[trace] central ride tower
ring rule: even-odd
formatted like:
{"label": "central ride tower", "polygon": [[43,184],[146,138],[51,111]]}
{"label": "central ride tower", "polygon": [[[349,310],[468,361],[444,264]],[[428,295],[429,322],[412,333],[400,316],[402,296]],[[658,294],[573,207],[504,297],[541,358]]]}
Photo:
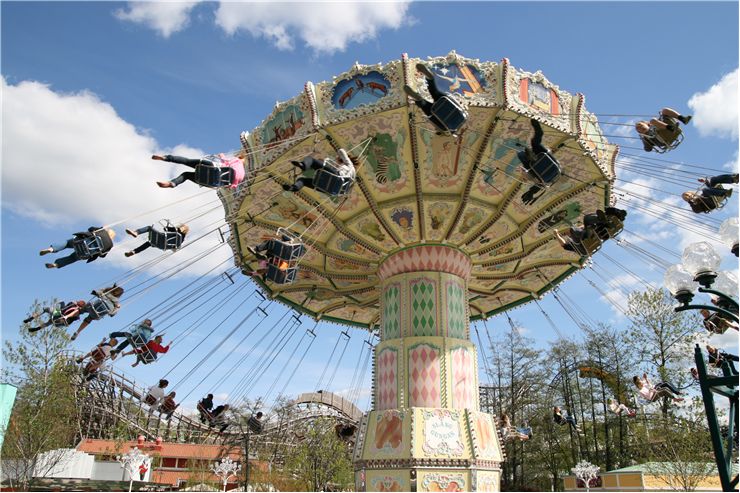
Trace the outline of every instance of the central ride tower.
{"label": "central ride tower", "polygon": [[380,341],[375,347],[373,391],[373,409],[363,419],[355,453],[356,487],[363,491],[499,491],[502,452],[493,415],[479,412],[477,353],[474,344],[469,339],[468,284],[472,263],[468,255],[453,246],[425,244],[402,249],[389,255],[379,266],[378,275],[381,284],[380,307]]}

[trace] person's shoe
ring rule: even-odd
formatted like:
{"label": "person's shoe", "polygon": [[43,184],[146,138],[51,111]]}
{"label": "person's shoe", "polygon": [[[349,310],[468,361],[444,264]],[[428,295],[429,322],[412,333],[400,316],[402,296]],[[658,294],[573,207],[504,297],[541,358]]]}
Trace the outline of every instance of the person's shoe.
{"label": "person's shoe", "polygon": [[125,229],[126,233],[135,238],[138,237],[138,233],[134,230],[130,229]]}
{"label": "person's shoe", "polygon": [[724,198],[728,198],[731,197],[733,191],[734,190],[730,188],[725,190]]}
{"label": "person's shoe", "polygon": [[736,174],[731,175],[733,176],[733,183],[738,184],[740,175],[736,173]]}
{"label": "person's shoe", "polygon": [[29,323],[35,318],[32,316],[30,317],[29,317],[23,320],[23,323]]}
{"label": "person's shoe", "polygon": [[303,162],[301,161],[297,161],[291,160],[291,164],[303,170],[305,170],[305,167]]}
{"label": "person's shoe", "polygon": [[78,335],[76,332],[75,334],[73,334],[70,338],[71,341],[77,340],[76,339]]}
{"label": "person's shoe", "polygon": [[159,160],[163,161],[165,160],[164,156],[158,155],[152,155],[151,158],[153,160]]}
{"label": "person's shoe", "polygon": [[111,350],[110,354],[110,358],[111,360],[115,360],[116,359],[118,355],[118,351],[116,350]]}
{"label": "person's shoe", "polygon": [[58,265],[55,263],[46,263],[45,266],[48,269],[53,269],[58,268]]}
{"label": "person's shoe", "polygon": [[166,181],[160,181],[156,183],[161,188],[174,188],[175,186],[172,182]]}
{"label": "person's shoe", "polygon": [[405,93],[410,97],[416,101],[421,101],[424,99],[423,98],[418,92],[413,89],[408,85],[404,85],[403,88]]}
{"label": "person's shoe", "polygon": [[416,70],[421,73],[427,78],[433,79],[435,75],[432,71],[426,64],[422,63],[417,63],[416,66]]}
{"label": "person's shoe", "polygon": [[678,120],[682,122],[684,125],[688,124],[691,120],[692,119],[692,115],[680,115],[678,118]]}
{"label": "person's shoe", "polygon": [[44,249],[39,252],[39,255],[42,256],[46,255],[50,253],[53,253],[53,248],[49,247],[49,248]]}
{"label": "person's shoe", "polygon": [[129,251],[124,253],[125,257],[130,257],[134,255],[134,252],[133,251]]}
{"label": "person's shoe", "polygon": [[283,184],[282,187],[284,191],[291,191],[291,185],[285,184]]}
{"label": "person's shoe", "polygon": [[709,177],[702,177],[704,178],[699,178],[697,181],[701,183],[708,183],[709,179]]}
{"label": "person's shoe", "polygon": [[79,357],[75,359],[75,362],[79,364],[82,363],[83,359],[82,357]]}

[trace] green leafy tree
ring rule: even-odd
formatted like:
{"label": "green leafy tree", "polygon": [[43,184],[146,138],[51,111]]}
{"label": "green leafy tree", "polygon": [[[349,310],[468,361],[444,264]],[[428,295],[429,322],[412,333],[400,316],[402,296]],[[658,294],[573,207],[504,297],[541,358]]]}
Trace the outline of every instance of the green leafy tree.
{"label": "green leafy tree", "polygon": [[334,490],[342,490],[353,486],[353,471],[350,450],[345,442],[341,441],[336,435],[334,428],[336,423],[334,419],[328,418],[322,418],[313,421],[311,427],[307,428],[304,438],[289,454],[286,458],[285,471],[298,480],[304,491],[325,491],[330,487]]}
{"label": "green leafy tree", "polygon": [[[655,379],[669,382],[679,387],[683,386],[690,377],[686,369],[692,356],[692,349],[694,344],[703,342],[706,338],[699,316],[694,313],[674,311],[675,302],[668,292],[662,289],[631,293],[628,299],[627,313],[632,323],[629,329],[629,340],[643,369]],[[670,400],[665,396],[661,402],[661,411],[664,417],[668,416],[670,408]],[[640,376],[644,372],[635,367],[634,375]]]}
{"label": "green leafy tree", "polygon": [[[26,490],[32,474],[43,475],[46,471],[38,469],[52,469],[62,460],[63,453],[56,459],[53,454],[47,456],[43,464],[37,462],[38,455],[50,451],[74,446],[75,439],[79,434],[79,415],[77,403],[78,389],[74,382],[76,368],[67,364],[67,358],[62,357],[70,342],[64,328],[50,327],[32,334],[28,332],[28,323],[20,326],[20,337],[16,342],[6,341],[3,350],[3,379],[19,387],[16,400],[5,435],[2,453],[3,459],[14,459],[4,466],[11,468],[12,485]],[[41,305],[37,302],[31,308],[32,313],[40,313]]]}
{"label": "green leafy tree", "polygon": [[714,460],[709,432],[706,425],[706,417],[703,411],[703,405],[698,398],[681,417],[677,417],[661,422],[657,431],[662,439],[652,447],[653,461],[649,462],[647,471],[672,490],[677,491],[695,491],[700,484],[711,476],[716,476],[717,472]]}

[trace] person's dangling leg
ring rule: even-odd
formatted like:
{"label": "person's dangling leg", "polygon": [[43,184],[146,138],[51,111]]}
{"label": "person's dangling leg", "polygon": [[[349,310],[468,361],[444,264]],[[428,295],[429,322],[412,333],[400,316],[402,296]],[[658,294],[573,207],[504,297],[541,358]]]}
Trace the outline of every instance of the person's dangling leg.
{"label": "person's dangling leg", "polygon": [[133,249],[135,250],[129,251],[124,253],[125,256],[128,257],[138,254],[147,249],[151,246],[151,243],[148,241]]}
{"label": "person's dangling leg", "polygon": [[39,252],[39,255],[42,256],[51,253],[55,253],[61,251],[65,249],[73,248],[74,239],[69,239],[62,243],[51,244],[49,248],[44,249]]}
{"label": "person's dangling leg", "polygon": [[302,162],[303,166],[301,169],[305,170],[310,169],[316,170],[324,168],[324,161],[315,158],[311,156],[307,156]]}
{"label": "person's dangling leg", "polygon": [[724,174],[710,177],[706,179],[701,179],[700,181],[704,182],[710,187],[715,187],[719,184],[737,184],[739,175],[737,174]]}
{"label": "person's dangling leg", "polygon": [[719,186],[714,187],[703,187],[700,192],[702,197],[723,197],[731,195],[732,189],[725,189]]}
{"label": "person's dangling leg", "polygon": [[196,183],[195,178],[195,172],[184,172],[177,177],[170,181],[171,187],[169,188],[173,188],[181,184],[186,181],[191,181]]}
{"label": "person's dangling leg", "polygon": [[540,124],[537,120],[531,119],[530,122],[534,130],[534,134],[530,142],[532,151],[536,154],[547,152],[547,148],[542,145],[543,135],[544,137],[544,132]]}
{"label": "person's dangling leg", "polygon": [[153,230],[152,226],[144,226],[144,227],[136,229],[137,230],[130,229],[126,229],[126,233],[130,235],[130,236],[137,237],[142,234],[148,233]]}
{"label": "person's dangling leg", "polygon": [[688,124],[692,118],[691,114],[685,116],[670,108],[662,108],[661,112],[661,116],[676,119],[680,121],[684,124]]}
{"label": "person's dangling leg", "polygon": [[668,382],[661,382],[655,386],[656,389],[661,388],[665,388],[667,389],[674,394],[678,395],[682,395],[681,391],[676,388],[675,386]]}
{"label": "person's dangling leg", "polygon": [[195,158],[197,159],[190,158],[180,157],[182,156],[167,155],[161,156],[157,155],[153,155],[152,159],[156,160],[160,160],[173,163],[180,164],[193,168],[194,168],[199,164],[209,165],[213,166],[214,165],[212,161],[205,159]]}
{"label": "person's dangling leg", "polygon": [[54,263],[50,264],[46,264],[46,268],[62,268],[75,262],[80,260],[76,252],[75,252],[67,256],[55,259]]}

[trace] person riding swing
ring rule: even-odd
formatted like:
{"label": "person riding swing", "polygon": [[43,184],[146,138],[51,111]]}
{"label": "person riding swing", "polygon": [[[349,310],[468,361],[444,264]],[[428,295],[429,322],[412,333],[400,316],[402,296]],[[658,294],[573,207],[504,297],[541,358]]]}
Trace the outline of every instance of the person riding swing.
{"label": "person riding swing", "polygon": [[458,100],[450,93],[441,91],[437,86],[435,79],[435,75],[429,67],[423,63],[418,63],[416,66],[417,71],[423,74],[426,80],[428,90],[433,101],[429,102],[423,96],[408,85],[404,85],[404,90],[407,95],[413,99],[416,104],[435,126],[439,130],[438,134],[442,134],[455,136],[456,132],[464,125],[468,118],[468,114],[466,110]]}
{"label": "person riding swing", "polygon": [[135,238],[142,234],[148,233],[148,241],[147,241],[133,250],[123,253],[127,258],[143,251],[152,246],[161,250],[176,250],[180,248],[190,230],[187,224],[172,225],[169,220],[165,220],[162,231],[155,229],[154,226],[147,226],[134,230],[130,229],[126,229],[127,233]]}
{"label": "person riding swing", "polygon": [[207,156],[203,158],[195,159],[171,155],[153,155],[151,159],[180,164],[193,168],[193,172],[185,172],[170,181],[161,181],[156,184],[162,188],[173,188],[188,180],[203,186],[211,188],[219,188],[223,187],[236,188],[245,179],[245,173],[243,160],[234,156],[229,157],[222,153],[217,155]]}
{"label": "person riding swing", "polygon": [[696,192],[685,191],[681,196],[683,200],[687,202],[694,213],[707,213],[717,209],[720,209],[731,195],[734,190],[722,188],[721,184],[738,184],[738,174],[724,174],[716,176],[699,179],[704,185]]}
{"label": "person riding swing", "polygon": [[306,253],[306,249],[300,238],[282,228],[278,228],[278,238],[269,239],[254,247],[248,247],[248,250],[257,258],[263,260],[267,260],[268,264],[264,279],[280,284],[288,284],[293,282],[297,276],[299,259]]}
{"label": "person riding swing", "polygon": [[301,161],[292,161],[290,162],[304,173],[292,185],[282,184],[284,191],[296,192],[304,187],[314,189],[332,196],[338,197],[347,195],[355,181],[356,175],[356,170],[352,160],[344,149],[337,150],[337,162],[330,158],[326,158],[322,161],[308,155]]}
{"label": "person riding swing", "polygon": [[40,251],[39,255],[43,256],[50,253],[55,253],[67,249],[74,249],[73,253],[67,256],[58,258],[54,262],[45,264],[46,268],[62,268],[70,264],[80,260],[84,260],[89,263],[99,258],[104,258],[113,247],[113,241],[116,235],[114,230],[101,227],[90,227],[87,231],[74,233],[73,238],[67,240],[63,243],[53,244],[49,247]]}
{"label": "person riding swing", "polygon": [[678,123],[687,124],[691,121],[692,115],[682,115],[670,108],[662,108],[658,118],[654,118],[649,121],[640,121],[635,124],[635,128],[643,144],[644,150],[648,152],[654,151],[658,153],[664,153],[674,149],[679,146],[683,139],[683,133]]}
{"label": "person riding swing", "polygon": [[526,205],[533,205],[541,195],[534,197],[539,192],[545,189],[555,183],[562,176],[561,166],[557,159],[553,156],[552,151],[542,144],[544,133],[540,123],[534,119],[530,119],[530,123],[535,131],[529,145],[522,150],[517,152],[517,156],[521,163],[525,175],[529,181],[535,183],[521,196],[522,202]]}
{"label": "person riding swing", "polygon": [[[85,300],[77,300],[79,301],[65,303],[63,302],[56,303],[51,307],[44,307],[40,313],[30,316],[22,321],[27,324],[31,322],[35,319],[40,324],[36,327],[29,327],[28,330],[31,333],[35,332],[49,326],[60,327],[66,327],[79,320],[82,313],[86,305]],[[49,318],[45,321],[40,320],[41,315],[48,314]]]}

